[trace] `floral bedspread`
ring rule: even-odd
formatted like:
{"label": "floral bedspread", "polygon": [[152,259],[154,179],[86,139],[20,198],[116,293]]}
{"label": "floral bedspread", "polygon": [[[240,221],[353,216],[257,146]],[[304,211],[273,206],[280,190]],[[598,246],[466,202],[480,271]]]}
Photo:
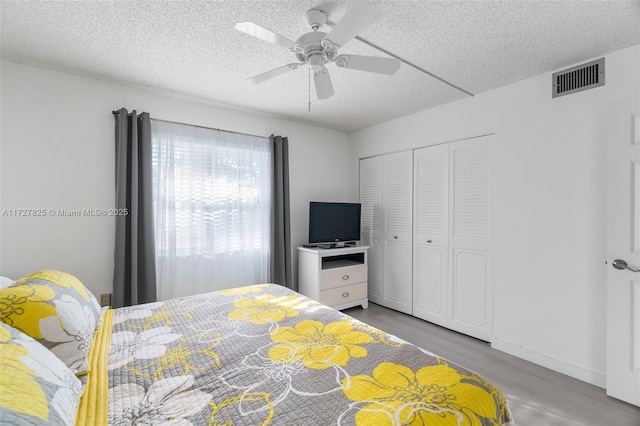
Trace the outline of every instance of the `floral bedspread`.
{"label": "floral bedspread", "polygon": [[424,425],[501,425],[510,422],[510,414],[503,394],[481,377],[410,344],[280,286],[264,284],[119,309],[115,313],[108,361],[109,379],[108,420],[110,424],[160,424],[167,421],[180,425]]}

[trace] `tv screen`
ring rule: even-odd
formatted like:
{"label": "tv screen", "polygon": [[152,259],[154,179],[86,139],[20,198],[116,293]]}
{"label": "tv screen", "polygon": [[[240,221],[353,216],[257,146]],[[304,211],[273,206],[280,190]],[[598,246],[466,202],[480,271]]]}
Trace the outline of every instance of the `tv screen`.
{"label": "tv screen", "polygon": [[332,244],[340,242],[354,242],[360,240],[361,210],[361,203],[319,202],[310,202],[309,213],[309,244]]}

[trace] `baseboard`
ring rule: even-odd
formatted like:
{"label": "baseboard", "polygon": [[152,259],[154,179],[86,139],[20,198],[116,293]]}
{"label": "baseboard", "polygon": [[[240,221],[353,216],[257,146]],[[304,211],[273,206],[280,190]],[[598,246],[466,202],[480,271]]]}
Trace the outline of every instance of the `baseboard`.
{"label": "baseboard", "polygon": [[602,388],[606,388],[606,375],[600,372],[592,371],[544,354],[531,349],[507,342],[494,337],[491,342],[492,349],[493,348],[509,354],[566,375]]}

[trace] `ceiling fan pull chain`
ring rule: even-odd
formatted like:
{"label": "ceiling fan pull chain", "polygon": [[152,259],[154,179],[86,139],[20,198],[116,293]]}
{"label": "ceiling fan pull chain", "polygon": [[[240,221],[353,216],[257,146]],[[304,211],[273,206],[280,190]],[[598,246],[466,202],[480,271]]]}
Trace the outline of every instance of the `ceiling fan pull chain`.
{"label": "ceiling fan pull chain", "polygon": [[311,94],[310,96],[311,90],[311,70],[312,69],[308,68],[308,112],[311,112]]}

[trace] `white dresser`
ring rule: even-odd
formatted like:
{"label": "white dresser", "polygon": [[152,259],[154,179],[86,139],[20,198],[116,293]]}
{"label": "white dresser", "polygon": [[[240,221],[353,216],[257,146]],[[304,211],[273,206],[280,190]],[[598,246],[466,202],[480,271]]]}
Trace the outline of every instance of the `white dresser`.
{"label": "white dresser", "polygon": [[350,247],[329,249],[298,247],[298,280],[299,292],[324,304],[339,310],[360,305],[365,309],[368,309],[367,286],[367,246]]}

